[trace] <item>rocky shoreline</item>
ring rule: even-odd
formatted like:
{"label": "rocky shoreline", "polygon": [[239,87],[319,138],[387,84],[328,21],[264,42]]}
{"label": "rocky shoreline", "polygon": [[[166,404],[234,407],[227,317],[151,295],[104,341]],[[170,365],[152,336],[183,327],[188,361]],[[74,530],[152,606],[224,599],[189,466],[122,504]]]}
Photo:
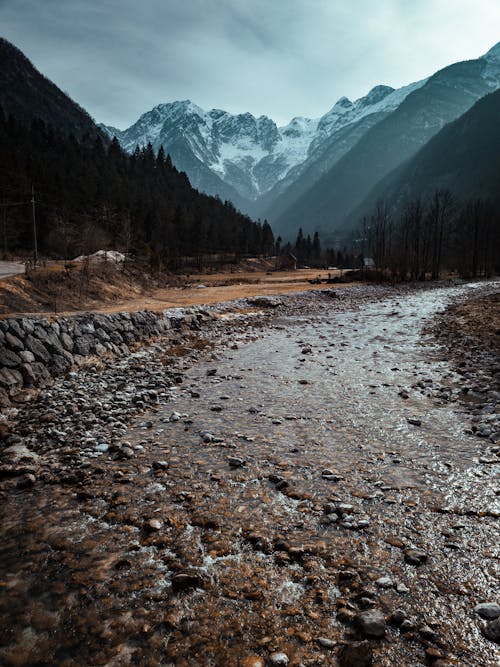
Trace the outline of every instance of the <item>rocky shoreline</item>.
{"label": "rocky shoreline", "polygon": [[[177,406],[199,402],[204,389],[208,390],[206,409],[218,417],[230,395],[210,400],[210,392],[218,390],[218,356],[268,334],[270,326],[280,328],[287,317],[327,316],[413,293],[413,287],[358,286],[344,290],[328,290],[279,298],[242,300],[213,308],[168,313],[168,327],[143,318],[144,334],[98,354],[95,346],[76,359],[79,368],[47,382],[37,395],[15,392],[9,399],[20,401],[5,408],[1,428],[0,497],[4,505],[3,581],[10,581],[7,591],[14,590],[29,567],[57,583],[51,594],[58,603],[45,603],[38,589],[31,604],[20,607],[9,593],[0,607],[4,628],[0,635],[0,656],[6,665],[72,665],[80,643],[91,647],[85,659],[93,664],[240,665],[329,665],[336,654],[339,666],[396,664],[378,650],[381,638],[393,645],[399,633],[407,639],[407,664],[476,665],[467,649],[457,650],[442,633],[442,628],[412,614],[405,599],[408,587],[380,568],[372,575],[352,555],[343,560],[329,553],[324,541],[284,538],[248,521],[240,534],[221,524],[217,507],[232,487],[209,506],[202,500],[209,488],[204,477],[192,477],[183,466],[187,452],[174,443],[189,435],[193,419]],[[308,618],[287,637],[259,630],[253,653],[242,635],[235,646],[228,624],[226,638],[203,636],[198,623],[191,621],[199,634],[199,650],[179,616],[186,591],[210,591],[213,585],[190,541],[187,521],[208,540],[205,560],[230,559],[235,543],[241,539],[262,559],[273,558],[277,566],[301,575],[291,587],[306,586]],[[498,388],[494,357],[466,345],[457,365],[469,388],[432,387],[441,402],[459,400],[472,417],[471,431],[489,444],[483,460],[495,463],[498,456]],[[356,503],[373,503],[373,491],[346,499],[331,493],[317,509],[315,500],[291,482],[284,470],[261,475],[286,505],[301,507],[305,523],[318,512],[323,526],[339,524],[349,534],[360,534],[353,542],[361,555],[364,531],[373,529]],[[245,481],[253,447],[250,435],[237,449],[214,431],[201,431],[201,450],[189,464],[206,466],[197,460],[209,446],[213,463],[223,456],[231,471],[231,485]],[[499,606],[484,600],[476,610],[479,628],[491,642],[498,641]],[[407,569],[420,568],[428,559],[428,549],[418,548],[418,541],[403,538],[404,528],[399,539],[393,538],[393,550],[402,550]],[[169,590],[180,599],[174,602],[152,584],[158,554],[169,574]],[[247,589],[233,592],[258,607],[262,601],[265,585],[254,572]],[[457,331],[443,326],[448,314],[440,315],[439,342],[457,354]],[[349,629],[344,640],[325,623],[321,610],[332,605],[338,622]],[[338,592],[332,601],[321,580],[326,568],[334,568]],[[321,484],[343,483],[344,476],[332,467],[321,471]],[[208,363],[205,380],[193,385],[189,370],[201,362]],[[63,639],[64,622],[56,610],[65,608],[71,617],[73,639]],[[436,523],[457,522],[457,516],[444,508],[435,517]],[[211,464],[208,482],[224,487],[228,483]],[[164,441],[159,435],[162,424],[179,429]],[[293,595],[286,604],[286,618],[295,618]],[[166,493],[161,511],[153,512],[150,506]],[[83,515],[96,531],[76,527]],[[11,561],[17,549],[27,554],[27,560]],[[462,518],[467,531],[478,514]],[[492,508],[481,516],[493,523],[496,514]],[[211,650],[218,656],[202,660],[200,652]],[[107,602],[106,586],[112,585],[111,602]],[[208,605],[204,613],[224,613]],[[27,628],[37,638],[26,641]],[[378,487],[390,499],[391,491]],[[63,590],[65,579],[72,593]],[[283,418],[273,418],[279,428]]]}
{"label": "rocky shoreline", "polygon": [[[451,361],[456,373],[464,379],[460,391],[460,399],[470,412],[472,416],[471,430],[479,437],[488,439],[495,444],[500,442],[500,415],[497,407],[500,402],[500,293],[494,290],[493,294],[482,295],[469,300],[464,304],[453,304],[438,316],[431,329],[433,335],[443,347],[445,357]],[[497,454],[500,448],[492,452]]]}

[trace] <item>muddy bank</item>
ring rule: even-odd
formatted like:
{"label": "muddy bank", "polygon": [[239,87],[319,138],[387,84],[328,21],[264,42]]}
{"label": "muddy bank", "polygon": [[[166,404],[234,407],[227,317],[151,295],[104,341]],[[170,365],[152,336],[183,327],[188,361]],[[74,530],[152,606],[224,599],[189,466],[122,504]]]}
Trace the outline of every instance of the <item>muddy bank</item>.
{"label": "muddy bank", "polygon": [[490,439],[494,443],[500,441],[500,419],[498,407],[500,400],[500,292],[494,289],[492,293],[470,298],[464,303],[453,303],[442,313],[438,315],[429,330],[442,346],[444,355],[451,363],[455,371],[462,379],[460,400],[472,416],[471,429],[478,436]]}
{"label": "muddy bank", "polygon": [[360,286],[333,296],[329,291],[252,304],[252,314],[232,303],[197,332],[183,332],[116,360],[101,359],[58,380],[30,403],[12,408],[3,431],[1,476],[2,534],[0,553],[0,661],[8,665],[283,665],[460,665],[493,667],[500,657],[495,639],[498,580],[496,453],[491,437],[476,437],[462,399],[464,378],[443,359],[441,346],[420,331],[453,299],[467,299],[472,291],[467,286],[429,290]]}

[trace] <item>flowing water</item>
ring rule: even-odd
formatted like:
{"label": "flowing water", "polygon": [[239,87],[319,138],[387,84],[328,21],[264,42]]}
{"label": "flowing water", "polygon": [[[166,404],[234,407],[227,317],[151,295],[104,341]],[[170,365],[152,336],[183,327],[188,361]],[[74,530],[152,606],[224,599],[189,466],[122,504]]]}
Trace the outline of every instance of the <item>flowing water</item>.
{"label": "flowing water", "polygon": [[[388,616],[399,608],[411,623],[407,633],[388,626],[385,639],[373,641],[377,665],[427,665],[424,650],[432,645],[453,665],[488,666],[499,664],[498,646],[484,638],[473,606],[498,594],[498,466],[484,463],[490,442],[474,437],[464,405],[456,400],[464,382],[441,357],[440,351],[422,328],[452,298],[474,293],[474,286],[418,292],[339,311],[283,318],[250,342],[241,336],[190,368],[169,402],[137,420],[124,437],[138,448],[132,460],[115,460],[106,453],[86,460],[86,486],[77,490],[69,485],[44,485],[6,498],[0,567],[2,585],[0,662],[10,665],[258,665],[275,651],[287,654],[291,665],[335,665],[335,644],[358,637],[351,621],[359,611],[374,604]],[[422,549],[428,560],[417,567],[404,561],[406,549]]]}

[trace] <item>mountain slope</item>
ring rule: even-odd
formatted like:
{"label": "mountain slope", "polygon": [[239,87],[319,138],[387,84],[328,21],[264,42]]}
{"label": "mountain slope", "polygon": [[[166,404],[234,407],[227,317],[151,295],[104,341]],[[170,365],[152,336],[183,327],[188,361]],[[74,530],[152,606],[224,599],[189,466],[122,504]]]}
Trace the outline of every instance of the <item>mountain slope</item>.
{"label": "mountain slope", "polygon": [[372,190],[352,217],[353,224],[364,215],[369,215],[379,198],[385,201],[390,212],[397,217],[405,203],[419,197],[425,200],[430,198],[436,189],[449,189],[457,199],[464,201],[471,198],[500,202],[500,89],[479,100],[473,107],[457,120],[447,125],[420,150],[415,156],[391,173]]}
{"label": "mountain slope", "polygon": [[455,64],[443,69],[430,78],[421,88],[412,92],[395,111],[365,133],[355,146],[286,211],[275,221],[274,230],[284,236],[293,237],[300,226],[307,232],[319,230],[324,238],[343,225],[349,215],[360,203],[373,186],[394,168],[413,155],[446,124],[454,120],[470,108],[478,99],[500,87],[500,44],[482,58]]}
{"label": "mountain slope", "polygon": [[11,114],[28,124],[37,118],[67,133],[73,133],[78,139],[87,134],[94,136],[103,136],[88,113],[84,110],[37,70],[19,49],[4,39],[0,37],[0,105],[6,115]]}
{"label": "mountain slope", "polygon": [[[320,120],[318,134],[310,146],[307,159],[294,167],[268,192],[259,199],[259,213],[264,217],[275,220],[351,149],[369,129],[378,123],[395,110],[410,93],[424,85],[426,80],[423,80],[395,90],[387,86],[377,86],[366,96],[352,103],[346,98],[341,98],[329,113]],[[333,126],[329,121],[331,116],[341,106],[350,109],[351,113],[343,117],[341,122]],[[325,125],[329,131],[324,132]]]}
{"label": "mountain slope", "polygon": [[310,171],[310,178],[315,179],[332,164],[335,157],[343,152],[325,151],[334,135],[339,135],[339,147],[353,144],[340,135],[346,127],[356,127],[352,136],[359,138],[360,132],[396,108],[410,91],[424,83],[420,82],[396,91],[388,86],[376,86],[367,95],[354,102],[342,97],[328,113],[319,119],[293,118],[288,125],[278,128],[272,120],[265,116],[256,118],[249,113],[234,115],[218,109],[205,111],[188,100],[159,105],[139,118],[135,124],[123,132],[112,127],[104,128],[110,136],[116,136],[125,150],[132,152],[137,145],[143,146],[150,142],[156,151],[162,144],[178,167],[186,171],[194,185],[204,191],[242,201],[245,208],[252,208],[251,202],[256,202],[255,210],[260,210],[279,195],[319,158],[319,167]]}

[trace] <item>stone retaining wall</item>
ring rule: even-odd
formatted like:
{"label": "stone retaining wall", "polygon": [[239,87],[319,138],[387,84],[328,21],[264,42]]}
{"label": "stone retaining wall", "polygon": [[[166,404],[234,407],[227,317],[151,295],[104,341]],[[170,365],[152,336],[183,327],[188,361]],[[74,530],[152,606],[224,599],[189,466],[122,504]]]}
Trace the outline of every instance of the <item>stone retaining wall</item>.
{"label": "stone retaining wall", "polygon": [[86,314],[56,318],[24,316],[0,320],[0,407],[7,407],[19,393],[28,388],[40,388],[50,385],[56,377],[64,374],[74,366],[83,364],[87,357],[111,354],[118,356],[128,354],[130,344],[156,336],[185,329],[198,329],[202,321],[214,318],[207,310],[194,309],[171,309],[158,313],[148,311],[129,313],[99,314]]}

